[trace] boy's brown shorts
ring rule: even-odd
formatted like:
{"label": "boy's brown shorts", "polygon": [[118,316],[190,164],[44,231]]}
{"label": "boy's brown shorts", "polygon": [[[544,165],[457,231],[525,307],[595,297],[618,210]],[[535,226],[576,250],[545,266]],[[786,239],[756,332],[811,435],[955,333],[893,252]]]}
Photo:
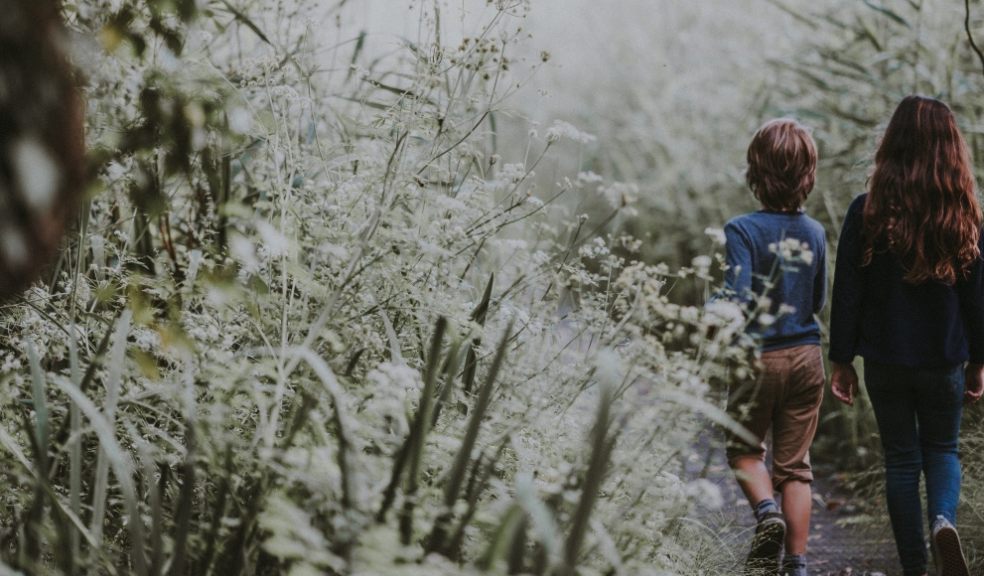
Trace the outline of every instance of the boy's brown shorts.
{"label": "boy's brown shorts", "polygon": [[772,430],[773,484],[777,490],[788,480],[811,482],[813,477],[809,456],[809,449],[816,433],[825,382],[825,374],[820,345],[805,345],[762,353],[760,368],[755,378],[747,382],[733,383],[729,390],[728,413],[751,432],[759,441],[755,446],[730,433],[726,452],[730,464],[738,457],[754,457],[765,460],[766,448],[765,440],[768,432]]}

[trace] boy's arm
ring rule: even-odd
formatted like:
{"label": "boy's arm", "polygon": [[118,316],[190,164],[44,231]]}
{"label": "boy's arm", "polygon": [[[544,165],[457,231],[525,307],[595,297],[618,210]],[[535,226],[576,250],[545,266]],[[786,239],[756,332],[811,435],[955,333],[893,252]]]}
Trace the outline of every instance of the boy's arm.
{"label": "boy's arm", "polygon": [[833,289],[830,328],[830,348],[828,356],[835,363],[850,364],[855,357],[860,328],[861,309],[863,294],[863,280],[861,272],[861,231],[863,220],[862,213],[864,202],[859,197],[851,204],[844,222],[838,242]]}
{"label": "boy's arm", "polygon": [[826,242],[825,237],[822,233],[818,252],[815,256],[817,263],[817,270],[814,282],[814,303],[813,310],[814,314],[818,314],[823,308],[826,302],[827,290],[827,272],[826,249]]}
{"label": "boy's arm", "polygon": [[725,285],[730,297],[744,303],[752,301],[752,276],[753,262],[750,241],[741,229],[731,221],[723,227],[726,239],[726,263],[728,268],[725,274]]}

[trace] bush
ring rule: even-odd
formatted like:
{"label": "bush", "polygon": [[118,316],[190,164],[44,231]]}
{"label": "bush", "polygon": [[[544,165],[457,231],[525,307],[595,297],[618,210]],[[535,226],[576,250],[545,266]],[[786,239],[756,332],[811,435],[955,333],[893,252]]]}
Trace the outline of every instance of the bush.
{"label": "bush", "polygon": [[628,206],[620,197],[605,218],[587,218],[556,201],[597,184],[592,175],[573,174],[548,190],[533,185],[534,168],[564,140],[578,146],[591,138],[563,122],[528,138],[529,160],[505,164],[495,152],[494,124],[516,82],[507,53],[519,37],[525,2],[489,1],[481,27],[461,40],[441,37],[442,7],[409,3],[421,34],[386,56],[368,56],[370,39],[341,28],[346,1],[325,9],[346,41],[322,45],[315,2],[194,2],[70,0],[63,5],[85,77],[91,169],[97,176],[75,233],[46,281],[3,310],[6,344],[0,355],[0,385],[6,425],[0,428],[5,491],[0,512],[0,560],[28,573],[254,574],[685,573],[700,539],[680,523],[698,494],[714,496],[705,483],[685,484],[674,464],[699,429],[698,412],[729,425],[718,409],[701,397],[731,370],[747,370],[747,344],[734,344],[745,319],[719,306],[707,312],[669,302],[666,282],[690,281],[709,290],[711,258],[679,272],[626,260],[640,244],[608,227]]}

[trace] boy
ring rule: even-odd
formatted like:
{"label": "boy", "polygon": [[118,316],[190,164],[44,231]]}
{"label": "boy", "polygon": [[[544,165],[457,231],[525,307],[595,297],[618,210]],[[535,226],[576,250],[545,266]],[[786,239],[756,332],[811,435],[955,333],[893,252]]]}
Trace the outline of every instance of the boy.
{"label": "boy", "polygon": [[[780,119],[765,123],[754,136],[747,152],[747,183],[763,209],[733,218],[725,225],[727,270],[725,284],[732,296],[747,307],[751,319],[748,329],[761,345],[761,362],[754,381],[730,387],[728,412],[760,442],[754,446],[732,435],[728,440],[727,455],[738,482],[753,509],[757,524],[745,574],[775,574],[784,543],[785,555],[780,572],[785,576],[806,576],[806,546],[810,520],[812,474],[808,451],[815,435],[825,379],[820,347],[820,330],[814,315],[824,306],[826,287],[825,236],[823,227],[801,210],[814,185],[817,160],[816,146],[808,130],[794,120]],[[765,437],[772,431],[773,467],[771,475],[765,463]],[[775,490],[782,494],[782,510],[773,498]]]}

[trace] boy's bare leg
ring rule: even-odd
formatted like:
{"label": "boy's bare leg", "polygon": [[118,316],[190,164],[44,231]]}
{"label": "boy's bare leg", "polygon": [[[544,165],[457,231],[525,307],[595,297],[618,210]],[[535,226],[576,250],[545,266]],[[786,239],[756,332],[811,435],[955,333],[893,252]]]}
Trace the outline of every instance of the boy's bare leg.
{"label": "boy's bare leg", "polygon": [[796,480],[789,480],[781,486],[782,500],[782,509],[787,526],[786,539],[786,554],[802,555],[806,553],[807,543],[809,533],[812,504],[812,493],[810,483]]}
{"label": "boy's bare leg", "polygon": [[764,500],[773,498],[773,487],[771,477],[765,464],[759,457],[750,455],[733,458],[732,464],[738,483],[752,507]]}

